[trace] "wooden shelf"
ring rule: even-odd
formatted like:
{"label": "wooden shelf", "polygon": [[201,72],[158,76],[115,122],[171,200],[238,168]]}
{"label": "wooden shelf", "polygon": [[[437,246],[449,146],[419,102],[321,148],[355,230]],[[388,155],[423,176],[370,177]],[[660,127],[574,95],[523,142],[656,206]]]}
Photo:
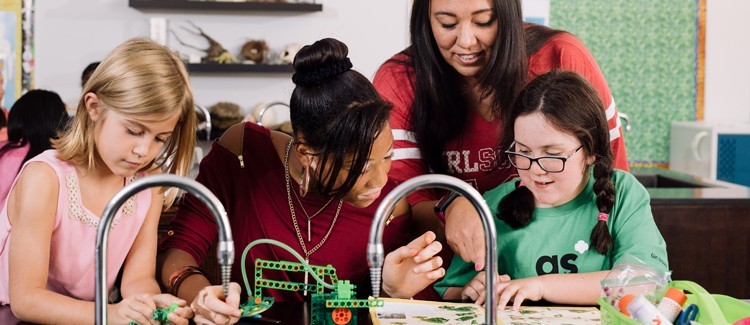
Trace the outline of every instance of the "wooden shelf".
{"label": "wooden shelf", "polygon": [[220,1],[204,1],[182,0],[129,0],[129,7],[140,9],[163,9],[186,10],[202,10],[225,11],[264,11],[287,12],[311,12],[322,11],[322,4],[304,3],[283,3],[247,1],[240,2]]}
{"label": "wooden shelf", "polygon": [[286,64],[275,65],[255,64],[229,64],[207,63],[205,64],[186,64],[189,73],[195,73],[293,73],[294,71],[292,65]]}

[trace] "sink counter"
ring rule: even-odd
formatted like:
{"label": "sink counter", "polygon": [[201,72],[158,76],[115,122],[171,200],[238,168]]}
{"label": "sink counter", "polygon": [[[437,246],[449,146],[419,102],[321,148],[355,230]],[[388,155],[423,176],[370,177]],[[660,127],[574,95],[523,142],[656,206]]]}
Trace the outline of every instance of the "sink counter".
{"label": "sink counter", "polygon": [[[717,180],[711,180],[661,168],[649,167],[637,167],[631,169],[631,173],[643,183],[650,195],[652,204],[667,205],[675,205],[696,204],[697,199],[703,205],[746,204],[750,204],[750,188],[740,185]],[[670,184],[663,186],[658,185],[659,178],[668,180]]]}
{"label": "sink counter", "polygon": [[667,245],[667,251],[673,279],[695,281],[713,294],[723,294],[738,298],[750,298],[750,235],[750,188],[744,186],[721,181],[709,180],[660,168],[634,168],[630,171],[642,182],[653,187],[646,187],[651,197],[651,208],[654,219]]}

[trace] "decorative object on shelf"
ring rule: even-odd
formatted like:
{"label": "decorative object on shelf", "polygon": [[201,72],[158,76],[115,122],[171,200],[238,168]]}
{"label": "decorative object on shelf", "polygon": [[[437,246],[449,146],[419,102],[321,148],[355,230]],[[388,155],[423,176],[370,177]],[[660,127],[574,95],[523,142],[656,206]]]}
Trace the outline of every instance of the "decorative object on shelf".
{"label": "decorative object on shelf", "polygon": [[264,61],[265,56],[269,49],[269,48],[264,40],[249,40],[243,45],[241,50],[240,57],[244,59],[243,63],[262,64]]}
{"label": "decorative object on shelf", "polygon": [[205,34],[203,30],[191,21],[187,21],[197,31],[193,31],[184,26],[180,27],[192,34],[204,37],[209,42],[209,48],[203,49],[186,43],[181,40],[175,31],[170,29],[170,32],[174,35],[178,42],[184,46],[205,52],[207,54],[203,59],[204,62],[213,62],[225,64],[226,63],[236,63],[237,59],[233,56],[218,42],[206,34]]}
{"label": "decorative object on shelf", "polygon": [[284,51],[281,52],[280,57],[280,62],[283,64],[292,64],[295,56],[296,56],[297,52],[302,48],[302,44],[293,43],[291,44],[286,45]]}
{"label": "decorative object on shelf", "polygon": [[232,125],[238,123],[242,121],[243,117],[240,106],[234,103],[228,102],[219,102],[209,107],[209,109],[212,123],[212,127],[217,129],[224,130],[228,128]]}
{"label": "decorative object on shelf", "polygon": [[251,109],[251,113],[245,116],[244,121],[249,121],[268,128],[272,130],[280,131],[291,135],[292,131],[291,122],[288,120],[278,123],[276,115],[274,111],[269,108],[283,106],[288,110],[290,106],[284,102],[278,101],[269,103],[261,102]]}

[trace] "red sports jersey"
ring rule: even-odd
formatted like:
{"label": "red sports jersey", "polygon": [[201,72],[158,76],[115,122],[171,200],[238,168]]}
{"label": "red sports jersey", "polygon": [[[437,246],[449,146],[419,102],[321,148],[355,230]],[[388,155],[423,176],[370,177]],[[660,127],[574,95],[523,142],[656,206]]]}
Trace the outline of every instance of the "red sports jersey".
{"label": "red sports jersey", "polygon": [[[443,152],[450,175],[466,181],[471,184],[482,193],[499,185],[504,182],[517,176],[517,172],[506,160],[496,161],[498,144],[502,135],[500,119],[486,121],[472,110],[467,110],[469,115],[466,128],[461,137],[446,143]],[[392,61],[409,61],[405,54],[397,54],[392,60],[385,63],[377,72],[373,83],[383,98],[392,102],[394,106],[391,114],[390,121],[395,141],[393,162],[389,177],[399,183],[416,176],[429,173],[429,168],[421,156],[410,121],[414,96],[413,82],[414,78],[414,69]],[[614,167],[628,171],[624,140],[615,103],[602,73],[593,57],[580,40],[568,33],[560,33],[548,40],[529,60],[529,80],[554,69],[574,71],[580,74],[593,85],[602,100],[610,129],[610,139],[614,157]],[[425,200],[437,200],[440,196],[434,191],[425,190],[411,194],[408,199],[412,205]]]}

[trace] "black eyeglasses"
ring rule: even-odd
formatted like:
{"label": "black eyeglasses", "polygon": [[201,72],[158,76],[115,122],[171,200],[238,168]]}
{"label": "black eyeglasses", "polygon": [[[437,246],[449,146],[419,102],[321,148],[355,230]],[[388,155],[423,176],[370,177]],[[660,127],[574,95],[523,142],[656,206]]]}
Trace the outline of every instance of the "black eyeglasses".
{"label": "black eyeglasses", "polygon": [[542,170],[551,173],[555,173],[562,172],[565,167],[565,162],[582,148],[581,145],[566,157],[560,156],[546,156],[533,158],[523,154],[511,151],[509,150],[515,145],[514,141],[509,148],[509,149],[504,152],[508,155],[510,161],[513,166],[520,170],[529,170],[534,162],[538,164]]}

